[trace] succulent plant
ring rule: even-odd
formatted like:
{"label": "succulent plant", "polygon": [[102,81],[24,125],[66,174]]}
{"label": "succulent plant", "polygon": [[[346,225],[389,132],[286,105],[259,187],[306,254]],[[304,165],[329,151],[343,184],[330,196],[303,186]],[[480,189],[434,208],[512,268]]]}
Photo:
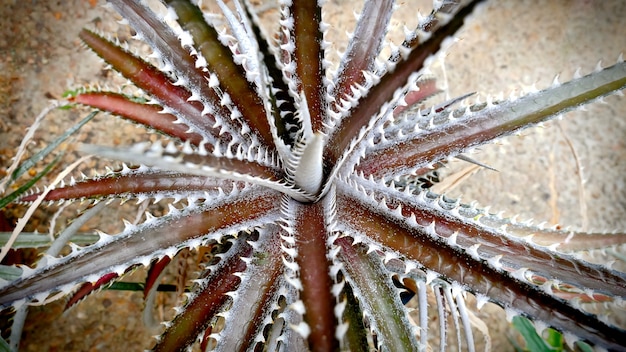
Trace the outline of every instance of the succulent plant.
{"label": "succulent plant", "polygon": [[[126,148],[80,145],[83,152],[127,163],[120,169],[20,197],[19,203],[89,201],[101,207],[114,199],[168,203],[166,214],[147,214],[140,224],[125,223],[125,229],[116,235],[101,234],[97,242],[60,257],[46,257],[35,271],[24,269],[20,277],[0,288],[0,306],[16,308],[58,292],[69,295],[68,307],[139,265],[150,266],[145,289],[149,301],[166,266],[181,250],[208,248],[212,254],[191,286],[187,298],[158,340],[155,350],[180,350],[199,341],[201,348],[288,350],[417,350],[432,345],[443,351],[450,342],[473,351],[472,314],[466,300],[471,294],[479,307],[490,301],[501,306],[511,315],[525,315],[539,327],[550,326],[570,336],[610,350],[622,350],[626,332],[618,314],[605,314],[623,304],[626,276],[620,271],[581,259],[577,252],[593,248],[610,248],[624,243],[626,235],[576,232],[518,222],[429,191],[433,173],[453,158],[480,164],[463,153],[622,90],[626,85],[626,65],[621,57],[615,65],[519,97],[499,98],[470,104],[463,101],[468,95],[431,105],[426,100],[439,92],[433,78],[424,72],[433,56],[443,48],[479,3],[435,2],[434,8],[385,60],[380,60],[394,1],[367,1],[336,72],[325,58],[331,44],[325,41],[320,1],[281,1],[278,33],[265,35],[251,6],[235,1],[231,8],[217,0],[225,23],[224,31],[189,1],[167,1],[165,17],[139,2],[115,0],[109,2],[152,49],[151,61],[88,29],[79,34],[85,44],[145,94],[141,97],[98,89],[83,89],[73,92],[70,101],[119,115],[170,138],[168,143],[148,142]],[[435,315],[442,324],[434,327],[427,322]]]}

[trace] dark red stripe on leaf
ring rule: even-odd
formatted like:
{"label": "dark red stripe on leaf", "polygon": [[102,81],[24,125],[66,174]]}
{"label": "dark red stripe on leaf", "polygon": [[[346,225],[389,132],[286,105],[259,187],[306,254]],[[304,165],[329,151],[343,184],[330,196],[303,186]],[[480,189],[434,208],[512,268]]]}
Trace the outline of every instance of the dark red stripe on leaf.
{"label": "dark red stripe on leaf", "polygon": [[293,1],[290,10],[293,17],[294,27],[291,36],[295,43],[294,51],[292,60],[296,62],[296,74],[298,81],[298,89],[303,92],[306,98],[309,111],[311,118],[312,129],[314,133],[318,131],[323,131],[323,127],[322,123],[325,118],[325,96],[326,92],[323,88],[323,78],[325,74],[322,66],[323,50],[321,49],[322,35],[320,31],[321,11],[317,1]]}
{"label": "dark red stripe on leaf", "polygon": [[246,243],[242,243],[238,251],[227,258],[225,263],[208,278],[209,282],[187,304],[181,314],[177,315],[154,348],[154,351],[181,351],[194,342],[199,334],[209,326],[212,319],[221,309],[229,298],[226,294],[233,291],[239,286],[241,279],[233,274],[244,272],[247,266],[241,258],[251,257],[252,247]]}
{"label": "dark red stripe on leaf", "polygon": [[422,68],[426,59],[439,50],[443,41],[455,33],[463,24],[464,19],[471,13],[477,3],[473,2],[458,12],[450,22],[433,33],[431,37],[419,46],[411,51],[406,60],[398,62],[395,70],[384,75],[380,80],[378,84],[371,88],[366,97],[361,98],[357,106],[352,110],[350,115],[343,119],[332,134],[324,154],[327,161],[332,165],[336,163],[350,144],[353,139],[357,138],[361,129],[368,125],[372,117],[376,115],[384,104],[392,99],[394,92],[405,85],[409,76]]}
{"label": "dark red stripe on leaf", "polygon": [[462,112],[468,116],[461,116],[459,111],[456,119],[451,119],[416,138],[407,140],[369,154],[358,167],[364,174],[377,176],[408,173],[413,169],[427,165],[461,153],[466,150],[546,120],[579,106],[626,87],[626,65],[622,62],[593,74],[513,100],[495,103],[491,105],[479,104],[471,107],[471,112]]}
{"label": "dark red stripe on leaf", "polygon": [[194,41],[196,49],[200,52],[206,61],[209,72],[214,73],[219,80],[220,86],[224,92],[229,94],[231,100],[244,117],[251,129],[269,146],[273,147],[274,143],[266,113],[262,102],[251,83],[247,82],[245,70],[234,62],[231,50],[219,41],[217,31],[205,22],[202,12],[189,1],[175,0],[166,2],[176,11],[178,17],[177,21],[183,29],[189,31]]}
{"label": "dark red stripe on leaf", "polygon": [[19,299],[32,296],[41,292],[49,292],[57,287],[73,283],[95,273],[104,272],[118,265],[125,265],[145,256],[151,256],[160,251],[177,246],[186,241],[210,234],[214,235],[226,229],[239,228],[245,223],[250,226],[276,210],[281,196],[278,192],[258,190],[253,194],[241,195],[240,199],[228,203],[207,208],[197,208],[191,211],[155,219],[148,224],[140,225],[128,233],[114,236],[112,240],[104,246],[93,245],[82,250],[83,255],[69,258],[60,262],[47,270],[14,282],[9,286],[0,287],[0,305],[6,305]]}
{"label": "dark red stripe on leaf", "polygon": [[151,263],[150,268],[148,271],[144,288],[144,300],[155,285],[159,285],[157,281],[159,277],[163,271],[172,260],[169,256],[165,256]]}
{"label": "dark red stripe on leaf", "polygon": [[[183,141],[188,141],[197,146],[202,141],[202,137],[195,133],[188,133],[189,128],[186,124],[175,123],[177,119],[174,115],[161,113],[162,107],[154,105],[150,105],[134,102],[120,94],[105,92],[92,92],[88,93],[81,93],[69,100],[83,104],[121,116],[125,118],[142,124]],[[205,147],[211,147],[209,144]]]}
{"label": "dark red stripe on leaf", "polygon": [[253,341],[259,330],[263,328],[260,323],[263,321],[263,317],[267,314],[268,303],[278,289],[277,281],[283,272],[282,259],[281,252],[279,254],[280,244],[274,243],[265,249],[267,252],[261,253],[265,258],[263,263],[255,263],[255,265],[261,266],[261,273],[257,276],[267,281],[263,288],[262,293],[259,297],[253,314],[254,318],[250,320],[246,330],[242,335],[244,343],[241,346],[240,352],[246,351],[250,341]]}
{"label": "dark red stripe on leaf", "polygon": [[[50,191],[46,196],[45,201],[51,201],[88,198],[100,198],[108,196],[130,194],[137,195],[141,194],[150,195],[155,195],[159,193],[166,193],[172,191],[190,192],[199,191],[215,191],[219,188],[230,190],[228,183],[223,182],[202,176],[196,176],[170,173],[166,172],[154,172],[150,173],[138,173],[125,175],[115,174],[110,176],[78,182],[74,185],[55,189]],[[32,202],[39,196],[39,192],[20,198],[21,202]]]}
{"label": "dark red stripe on leaf", "polygon": [[327,251],[327,238],[323,202],[308,204],[298,204],[295,228],[296,232],[297,262],[299,266],[300,274],[299,278],[302,282],[303,289],[300,295],[306,310],[304,317],[312,332],[308,338],[309,346],[312,351],[329,351],[337,349],[338,343],[334,336],[337,322],[334,312],[334,308],[336,304],[336,299],[331,292],[332,284],[329,268],[329,262],[326,255]]}
{"label": "dark red stripe on leaf", "polygon": [[87,282],[82,284],[78,290],[73,294],[72,294],[65,307],[66,310],[72,307],[79,302],[88,295],[117,278],[119,276],[115,273],[109,273],[104,275],[100,278],[94,283]]}
{"label": "dark red stripe on leaf", "polygon": [[[250,292],[240,292],[238,299],[231,308],[231,312],[236,311],[232,314],[237,314],[245,321],[237,321],[233,319],[225,322],[225,329],[229,329],[227,334],[218,343],[223,351],[237,350],[241,352],[250,351],[255,344],[255,339],[262,331],[266,317],[275,309],[280,293],[277,293],[279,286],[283,287],[284,281],[280,279],[283,273],[282,251],[278,232],[269,232],[262,235],[269,237],[258,241],[262,244],[256,249],[246,272],[249,279],[245,286]],[[241,326],[241,331],[235,328]]]}
{"label": "dark red stripe on leaf", "polygon": [[352,38],[344,55],[346,60],[342,61],[337,76],[337,81],[331,95],[334,100],[338,101],[346,95],[353,96],[350,87],[356,83],[362,85],[365,83],[365,78],[362,73],[364,71],[373,71],[375,60],[380,52],[383,40],[386,34],[388,24],[392,14],[393,0],[379,0],[375,1],[366,1]]}
{"label": "dark red stripe on leaf", "polygon": [[[177,34],[164,21],[142,2],[119,0],[108,1],[114,6],[118,13],[128,21],[142,39],[150,45],[156,53],[162,55],[161,59],[167,64],[177,78],[186,82],[185,86],[197,94],[206,108],[211,109],[210,113],[218,117],[221,123],[228,126],[227,130],[237,131],[241,128],[239,124],[229,118],[229,110],[220,104],[220,99],[216,91],[207,84],[208,76],[203,67],[197,67],[197,57],[191,54],[189,48],[183,48]],[[197,127],[203,130],[202,117],[198,115]],[[214,126],[210,124],[205,127]]]}
{"label": "dark red stripe on leaf", "polygon": [[[474,223],[469,219],[462,220],[430,207],[422,206],[417,202],[394,197],[392,192],[384,195],[387,211],[391,211],[401,206],[401,213],[403,217],[408,218],[414,216],[418,225],[424,227],[432,226],[434,222],[434,230],[441,239],[445,240],[455,234],[457,243],[465,248],[480,244],[479,252],[489,258],[503,254],[502,263],[514,269],[521,268],[527,268],[536,274],[557,278],[562,282],[571,284],[583,289],[591,289],[617,296],[626,296],[626,288],[622,285],[624,278],[603,267],[589,264],[564,255],[560,255],[549,250],[519,241],[513,241],[493,229]],[[383,195],[374,193],[376,199],[383,200]]]}
{"label": "dark red stripe on leaf", "polygon": [[216,133],[210,126],[214,126],[215,120],[212,115],[202,115],[203,108],[201,103],[187,100],[192,96],[185,88],[173,85],[169,78],[153,66],[92,32],[83,28],[79,36],[89,47],[125,77],[132,81],[135,85],[150,94],[164,106],[171,108],[199,128],[210,134]]}
{"label": "dark red stripe on leaf", "polygon": [[599,320],[592,315],[578,310],[563,300],[549,295],[538,288],[511,276],[508,272],[496,270],[484,260],[477,260],[464,250],[448,245],[444,238],[432,237],[426,229],[412,228],[400,223],[391,216],[385,214],[388,210],[371,208],[361,204],[359,200],[343,194],[338,194],[337,205],[337,214],[344,214],[339,220],[390,248],[410,258],[447,279],[461,283],[471,291],[484,294],[505,307],[512,307],[540,321],[548,322],[551,326],[569,331],[582,338],[609,348],[617,348],[621,346],[622,331]]}
{"label": "dark red stripe on leaf", "polygon": [[413,107],[440,92],[436,85],[436,81],[433,79],[426,79],[417,83],[418,91],[413,91],[408,93],[404,98],[407,105],[405,106],[397,106],[393,112],[394,116],[398,115],[404,111]]}
{"label": "dark red stripe on leaf", "polygon": [[278,169],[274,169],[264,165],[252,161],[236,159],[237,158],[218,157],[211,154],[207,155],[193,154],[176,154],[177,158],[180,156],[183,162],[188,162],[199,165],[207,166],[218,170],[222,173],[226,175],[229,173],[236,173],[273,181],[278,182],[282,181],[283,177],[283,171]]}

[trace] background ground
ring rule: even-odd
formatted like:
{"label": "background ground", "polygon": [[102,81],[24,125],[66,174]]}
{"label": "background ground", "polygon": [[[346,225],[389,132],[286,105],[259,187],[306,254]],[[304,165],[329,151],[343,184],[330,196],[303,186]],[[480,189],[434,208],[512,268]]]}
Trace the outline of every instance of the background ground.
{"label": "background ground", "polygon": [[[596,104],[586,110],[567,114],[563,120],[485,148],[472,157],[493,167],[500,172],[481,170],[449,193],[467,201],[474,200],[511,215],[592,230],[626,231],[626,98],[608,97],[606,105]],[[540,88],[549,85],[557,72],[566,81],[579,66],[583,73],[592,70],[600,59],[610,65],[626,47],[626,2],[617,1],[524,1],[492,2],[473,17],[458,35],[460,39],[443,58],[448,80],[440,79],[440,86],[453,96],[475,91],[487,94],[508,93],[534,83]],[[111,14],[96,1],[77,0],[45,2],[0,0],[0,154],[0,174],[8,165],[28,126],[51,99],[57,99],[69,88],[91,83],[109,81],[112,76],[92,53],[82,49],[77,38],[78,31],[85,26],[114,33],[123,38],[128,31],[118,30]],[[141,295],[107,291],[92,297],[58,319],[61,307],[53,305],[31,309],[31,318],[23,337],[22,350],[33,351],[141,350],[151,344],[151,332],[144,330],[140,321]],[[79,140],[105,144],[125,144],[129,138],[142,138],[141,130],[101,115],[82,130]],[[57,111],[48,117],[29,150],[36,151],[85,115],[85,110]],[[352,12],[360,7],[352,1],[328,0],[327,21],[345,25],[353,21]],[[400,1],[400,16],[412,15],[418,8],[427,14],[430,5],[415,4],[411,1]],[[42,210],[36,224],[44,231],[49,213]],[[333,27],[331,32],[341,37],[346,29]],[[448,173],[466,168],[468,164],[458,163]],[[582,169],[585,183],[581,185],[578,174]],[[415,23],[416,17],[396,21]],[[84,168],[95,166],[95,161],[90,161]],[[572,148],[580,158],[578,166]],[[68,155],[68,163],[76,155]],[[433,70],[440,75],[440,67]],[[493,335],[505,337],[506,333]]]}

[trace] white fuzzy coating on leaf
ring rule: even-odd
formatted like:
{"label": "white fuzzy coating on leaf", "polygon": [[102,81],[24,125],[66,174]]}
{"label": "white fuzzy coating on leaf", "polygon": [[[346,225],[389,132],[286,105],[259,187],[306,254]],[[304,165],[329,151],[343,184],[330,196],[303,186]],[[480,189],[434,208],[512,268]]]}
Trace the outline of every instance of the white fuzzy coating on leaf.
{"label": "white fuzzy coating on leaf", "polygon": [[[432,109],[431,115],[421,121],[422,125],[415,123],[411,124],[408,118],[398,122],[391,114],[385,115],[381,114],[375,118],[390,124],[389,130],[381,124],[368,126],[369,130],[361,130],[358,140],[349,147],[355,149],[354,155],[359,159],[384,143],[395,143],[399,140],[415,139],[418,134],[425,135],[442,124],[469,117],[474,113],[468,108],[463,116],[455,116],[450,112],[437,117]],[[396,185],[386,183],[384,179],[378,180],[361,180],[349,170],[345,172],[334,171],[330,178],[329,188],[333,186],[337,174],[345,178],[342,182],[356,189],[357,198],[373,207],[379,207],[410,228],[421,228],[434,239],[440,238],[435,221],[423,227],[413,213],[407,218],[402,214],[406,208],[402,202],[394,204],[392,198],[384,195],[395,191]],[[322,157],[323,137],[302,130],[300,134],[305,141],[292,171],[293,178],[286,185],[280,184],[274,188],[296,199],[304,201],[313,200],[298,192],[302,190],[310,194],[317,194],[322,186]],[[511,225],[487,212],[461,206],[458,202],[452,205],[443,201],[443,198],[434,198],[427,196],[425,192],[418,193],[410,191],[408,184],[404,196],[397,197],[396,201],[414,198],[414,204],[422,205],[433,211],[449,213],[455,219],[460,219],[471,226],[504,234],[525,231],[512,220]],[[247,18],[239,7],[239,2],[235,2],[239,16],[235,16],[219,1],[231,27],[231,31],[237,39],[237,45],[231,45],[236,61],[246,68],[246,78],[251,82],[255,82],[268,112],[268,99],[272,94],[259,79],[268,77],[262,67],[258,67],[257,49],[250,40],[252,35],[248,24],[238,22]],[[214,155],[232,159],[245,160],[282,167],[278,162],[268,161],[268,150],[258,145],[243,136],[250,132],[245,125],[232,138],[231,142],[223,142],[222,147],[215,148]],[[290,221],[293,215],[284,210],[282,216],[276,216],[268,220],[278,225],[282,231],[280,235],[286,279],[292,286],[302,290],[298,276],[299,267],[293,259],[297,256],[297,251],[293,244],[296,233]],[[369,87],[377,83],[381,76],[375,73],[364,73],[366,86],[352,85],[351,94],[340,98],[337,109],[328,112],[329,120],[324,122],[328,132],[332,130],[343,115],[348,115],[350,111],[368,91]],[[479,251],[479,244],[466,243],[467,239],[455,232],[445,239],[449,246],[467,252],[476,260],[483,260],[492,267],[502,271],[501,255],[483,255],[482,250],[488,251],[488,246],[481,246]],[[338,237],[341,231],[353,231],[334,220],[335,211],[328,211],[325,215],[328,228],[335,232],[328,240],[330,251],[326,254],[334,261],[330,271],[334,277],[345,268],[339,259],[339,248],[330,246]],[[161,192],[152,197],[156,200],[169,196],[176,196],[175,201],[187,198],[190,205],[181,209],[172,207],[168,216],[177,217],[186,212],[196,211],[201,199],[213,198],[214,193],[177,195]],[[214,176],[219,173],[226,179],[234,178],[255,183],[262,186],[269,186],[254,178],[196,165],[186,162],[179,171],[186,172],[200,168],[199,174]],[[386,250],[385,246],[372,242],[364,235],[355,233],[355,243],[365,242],[371,251],[382,252],[384,264],[391,265],[396,261],[406,260],[397,253]],[[291,77],[294,72],[295,62],[285,62],[282,66],[278,64],[284,75],[296,108],[307,112],[306,103],[295,92],[295,82]],[[455,297],[450,303],[458,302],[459,308],[453,311],[460,311],[463,324],[467,325],[468,318],[463,316],[463,287],[457,284],[453,290],[446,287],[445,292]],[[193,43],[188,33],[177,31],[182,45],[189,48],[192,55],[197,56],[196,67],[206,67],[206,62],[192,47]],[[424,299],[424,286],[438,287],[439,275],[432,271],[426,271],[425,281],[419,281],[420,299]],[[141,227],[157,227],[163,220],[147,214],[145,223],[140,225],[127,225],[123,233],[136,232]],[[291,1],[283,1],[283,17],[281,24],[285,33],[293,28],[293,20],[286,7],[291,5]],[[310,328],[306,323],[286,319],[292,328],[306,338],[310,332]],[[231,110],[230,118],[235,120],[241,118],[241,112],[231,106],[230,96],[221,93],[221,102]],[[149,151],[154,158],[163,157],[162,152],[173,154],[179,151],[173,144],[161,150],[154,148]],[[183,154],[192,154],[209,155],[208,151],[197,150],[186,144],[183,150]],[[192,86],[190,101],[202,101],[202,97],[197,86]],[[422,42],[431,33],[423,33],[419,27],[416,31],[406,33],[407,38],[411,35],[420,36]],[[404,59],[409,52],[407,47],[402,46],[391,49]],[[403,94],[394,94],[395,105],[407,105]],[[174,73],[177,85],[190,85],[188,77],[179,77]],[[105,245],[113,241],[112,236],[102,236],[96,247]],[[219,82],[213,74],[208,81],[209,87],[219,89]],[[336,337],[342,337],[348,325],[340,323],[336,331]],[[158,254],[171,256],[176,253],[178,247],[170,247]],[[197,247],[202,240],[196,239],[180,244],[182,246]],[[293,41],[290,37],[281,49],[293,52]],[[558,284],[553,281],[546,281],[543,286],[547,293]],[[494,109],[499,106],[491,98],[487,98],[486,109]],[[379,69],[386,67],[392,72],[396,62],[378,64]],[[406,265],[406,272],[412,271],[419,265],[409,260]],[[344,281],[333,286],[333,293],[337,298]],[[335,306],[335,315],[340,317],[345,301]],[[203,115],[215,109],[203,102]],[[146,256],[136,259],[139,263],[147,264],[151,257]],[[292,304],[296,312],[303,314],[304,306],[299,309],[298,301]],[[535,248],[535,239],[529,236],[527,248]],[[77,256],[89,249],[75,249],[70,257]],[[161,68],[169,72],[174,69],[174,65],[167,63]],[[177,162],[176,156],[169,155],[165,157],[167,162]],[[436,16],[447,21],[452,15],[444,13]],[[226,196],[220,187],[216,199],[222,199]],[[250,275],[237,273],[244,281],[252,279]],[[232,320],[235,315],[231,312],[220,315]],[[302,115],[297,117],[302,125],[308,120]],[[334,202],[334,194],[329,192],[326,199]],[[242,294],[229,294],[236,300],[242,298]],[[487,296],[478,296],[479,303],[488,300]],[[123,271],[126,264],[113,268],[119,272]],[[220,40],[224,41],[232,39],[226,35],[221,35]],[[583,290],[593,299],[593,290]],[[417,87],[413,83],[406,91],[413,91]],[[277,321],[287,315],[282,312],[278,315]],[[288,155],[285,151],[277,150],[280,156]],[[356,149],[364,146],[368,147],[367,152]],[[146,149],[136,150],[137,154],[145,153]],[[218,126],[224,122],[218,119],[214,124]],[[273,129],[274,142],[279,141]],[[168,14],[171,18],[176,17],[171,10]],[[325,87],[328,91],[329,82],[324,80]],[[373,313],[367,312],[368,318],[373,318]],[[148,197],[140,194],[139,201]],[[220,335],[213,334],[216,340],[220,340]],[[250,263],[250,258],[242,258],[245,262]],[[554,87],[562,86],[555,80]],[[175,112],[165,107],[164,112]],[[92,281],[97,275],[86,278]],[[282,110],[276,116],[284,116]],[[324,61],[322,66],[327,67],[328,63]],[[44,296],[44,291],[35,296]],[[437,2],[436,7],[441,6],[442,2]],[[320,26],[324,33],[324,22]],[[343,171],[352,168],[344,166]],[[326,50],[326,42],[321,44]],[[128,170],[123,170],[121,174],[126,174]],[[203,206],[211,204],[208,200]],[[264,322],[269,324],[267,316]],[[277,340],[281,339],[286,335],[281,335]],[[195,129],[190,125],[190,132]],[[220,135],[227,130],[223,128]],[[369,191],[371,185],[375,190]],[[423,338],[426,341],[425,329]],[[76,182],[72,178],[71,185]],[[513,240],[514,244],[521,241]],[[292,300],[287,300],[290,305]]]}
{"label": "white fuzzy coating on leaf", "polygon": [[[198,164],[184,160],[184,153],[170,154],[163,154],[164,148],[158,143],[154,144],[146,143],[139,143],[126,150],[100,146],[86,145],[82,145],[82,150],[88,153],[95,154],[114,159],[123,160],[132,163],[143,163],[159,169],[202,176],[207,176],[246,182],[257,184],[280,191],[280,192],[300,201],[310,201],[314,197],[302,190],[288,185],[285,183],[241,173],[231,170],[225,170],[216,166]],[[243,159],[243,157],[239,152],[236,156],[230,158]]]}
{"label": "white fuzzy coating on leaf", "polygon": [[295,171],[294,180],[296,185],[301,189],[310,194],[317,194],[321,187],[323,179],[323,165],[322,156],[325,138],[321,133],[315,133],[309,141],[307,142],[303,152],[298,161]]}

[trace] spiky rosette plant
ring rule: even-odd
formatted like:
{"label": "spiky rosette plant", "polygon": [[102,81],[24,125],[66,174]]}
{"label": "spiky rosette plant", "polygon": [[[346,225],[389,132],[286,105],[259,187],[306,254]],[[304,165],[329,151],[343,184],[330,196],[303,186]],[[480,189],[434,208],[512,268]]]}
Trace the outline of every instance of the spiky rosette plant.
{"label": "spiky rosette plant", "polygon": [[[168,1],[166,19],[139,2],[115,0],[110,2],[153,50],[154,64],[88,29],[80,33],[84,43],[147,95],[145,100],[99,89],[76,92],[71,101],[116,114],[171,137],[171,143],[146,143],[123,149],[83,144],[82,151],[129,163],[120,170],[20,198],[20,202],[59,202],[92,200],[101,204],[116,198],[146,201],[172,200],[167,215],[147,215],[143,224],[129,224],[117,235],[101,234],[99,242],[59,258],[47,257],[45,264],[0,288],[0,305],[15,308],[58,292],[70,294],[69,306],[138,265],[151,266],[146,287],[151,293],[162,270],[181,249],[209,246],[216,254],[192,286],[192,291],[156,344],[156,350],[180,350],[200,339],[202,346],[228,351],[236,349],[333,350],[417,350],[434,344],[444,351],[450,334],[454,343],[474,349],[466,292],[475,295],[479,306],[490,301],[506,309],[607,349],[623,350],[625,332],[619,316],[604,313],[621,305],[626,292],[624,273],[582,260],[574,252],[584,249],[609,247],[624,243],[624,235],[591,234],[534,227],[432,193],[418,180],[455,156],[471,161],[462,153],[625,88],[626,64],[621,60],[611,67],[520,97],[462,106],[457,98],[422,110],[424,100],[438,92],[433,81],[422,72],[427,62],[462,25],[477,3],[461,6],[455,2],[439,3],[387,60],[379,61],[394,2],[382,0],[366,2],[337,72],[329,74],[320,3],[312,1],[285,1],[281,6],[280,29],[274,37],[264,36],[253,11],[236,1],[231,10],[219,1],[228,30],[218,31],[196,6],[184,1]],[[402,302],[413,294],[418,299],[415,313]],[[433,328],[427,322],[434,315],[443,323]],[[598,304],[609,306],[598,313]]]}

